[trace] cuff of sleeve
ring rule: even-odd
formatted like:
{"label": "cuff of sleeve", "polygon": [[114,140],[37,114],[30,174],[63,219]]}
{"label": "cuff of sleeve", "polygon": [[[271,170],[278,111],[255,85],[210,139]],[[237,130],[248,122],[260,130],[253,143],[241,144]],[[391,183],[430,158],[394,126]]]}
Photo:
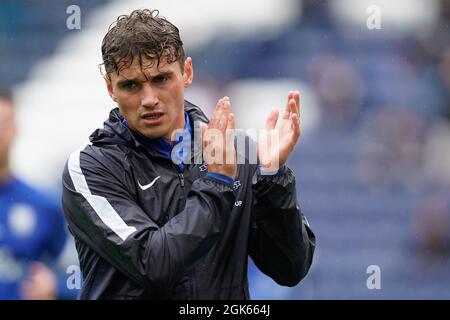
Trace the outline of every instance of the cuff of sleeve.
{"label": "cuff of sleeve", "polygon": [[257,168],[257,173],[264,176],[273,175],[277,175],[285,173],[287,170],[287,169],[286,165],[282,165],[278,170],[267,170],[262,167],[259,164]]}
{"label": "cuff of sleeve", "polygon": [[207,175],[210,178],[212,178],[220,181],[226,184],[231,187],[233,187],[234,181],[233,179],[225,175],[217,173],[212,172],[208,172]]}

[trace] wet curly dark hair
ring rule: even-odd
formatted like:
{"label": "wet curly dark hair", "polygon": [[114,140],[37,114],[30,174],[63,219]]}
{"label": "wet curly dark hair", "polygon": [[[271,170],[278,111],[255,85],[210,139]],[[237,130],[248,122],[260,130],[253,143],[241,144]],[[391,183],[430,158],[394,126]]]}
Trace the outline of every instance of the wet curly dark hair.
{"label": "wet curly dark hair", "polygon": [[158,10],[139,9],[132,12],[128,15],[122,15],[118,17],[116,21],[111,24],[107,33],[103,39],[101,48],[103,61],[103,64],[107,77],[113,72],[119,72],[133,63],[134,58],[138,59],[142,68],[144,59],[156,61],[158,66],[162,57],[166,57],[168,63],[179,61],[182,72],[184,71],[185,52],[184,51],[178,28],[159,14]]}

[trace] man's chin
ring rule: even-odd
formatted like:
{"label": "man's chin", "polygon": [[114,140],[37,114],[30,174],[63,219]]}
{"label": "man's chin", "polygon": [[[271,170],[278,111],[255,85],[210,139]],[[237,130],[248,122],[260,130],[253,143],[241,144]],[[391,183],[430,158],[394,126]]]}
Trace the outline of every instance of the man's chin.
{"label": "man's chin", "polygon": [[166,135],[165,134],[162,130],[144,130],[146,129],[139,131],[139,133],[145,137],[151,139],[155,139],[162,138]]}

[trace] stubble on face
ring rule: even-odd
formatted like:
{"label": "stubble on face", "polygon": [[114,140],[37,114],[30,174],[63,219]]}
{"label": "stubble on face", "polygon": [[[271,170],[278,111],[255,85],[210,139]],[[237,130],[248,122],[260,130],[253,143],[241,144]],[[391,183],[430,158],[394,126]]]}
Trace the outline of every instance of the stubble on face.
{"label": "stubble on face", "polygon": [[185,123],[184,112],[184,89],[185,85],[183,73],[179,62],[167,63],[167,59],[162,57],[158,66],[157,60],[144,60],[140,64],[140,60],[135,58],[130,66],[120,70],[119,74],[115,73],[111,74],[111,80],[108,89],[117,102],[121,113],[127,121],[130,129],[148,138],[164,138],[170,141],[173,131],[184,128]]}

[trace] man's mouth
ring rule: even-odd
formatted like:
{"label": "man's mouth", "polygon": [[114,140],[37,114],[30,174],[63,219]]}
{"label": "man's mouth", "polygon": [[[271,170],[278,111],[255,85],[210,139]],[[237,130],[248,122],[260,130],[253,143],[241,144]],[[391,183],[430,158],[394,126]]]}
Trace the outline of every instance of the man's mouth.
{"label": "man's mouth", "polygon": [[147,113],[142,116],[143,120],[144,119],[152,120],[160,118],[163,114],[164,113],[158,112],[154,112],[150,113]]}
{"label": "man's mouth", "polygon": [[144,123],[152,126],[161,124],[163,120],[164,113],[160,112],[150,112],[143,114],[141,117]]}

